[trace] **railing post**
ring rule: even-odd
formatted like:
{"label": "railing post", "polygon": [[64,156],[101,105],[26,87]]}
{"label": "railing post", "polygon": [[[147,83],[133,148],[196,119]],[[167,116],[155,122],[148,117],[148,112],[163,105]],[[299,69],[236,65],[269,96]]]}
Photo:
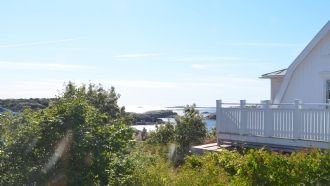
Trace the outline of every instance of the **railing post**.
{"label": "railing post", "polygon": [[272,137],[274,134],[274,114],[272,109],[271,111],[271,102],[270,100],[266,100],[262,102],[264,107],[263,109],[265,110],[264,115],[264,136],[267,137]]}
{"label": "railing post", "polygon": [[301,115],[302,104],[301,100],[295,100],[294,103],[294,111],[293,128],[293,138],[296,139],[300,139],[302,134],[303,128],[302,130]]}
{"label": "railing post", "polygon": [[247,128],[247,117],[246,104],[246,100],[240,100],[240,113],[241,111],[240,115],[241,113],[239,133],[242,135],[246,134],[248,133]]}
{"label": "railing post", "polygon": [[222,111],[222,100],[216,100],[216,128],[217,142],[218,146],[220,145],[219,136],[220,130],[220,126],[224,124],[221,121],[222,115],[221,117]]}

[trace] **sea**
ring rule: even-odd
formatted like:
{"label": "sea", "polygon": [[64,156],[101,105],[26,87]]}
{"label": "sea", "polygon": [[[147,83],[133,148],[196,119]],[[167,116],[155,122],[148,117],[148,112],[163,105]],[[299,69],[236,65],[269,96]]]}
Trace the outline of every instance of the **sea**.
{"label": "sea", "polygon": [[[180,107],[172,107],[158,106],[142,105],[144,106],[138,105],[129,105],[124,107],[127,112],[142,113],[150,111],[161,110],[171,110],[181,116],[184,114],[184,108]],[[196,109],[203,115],[205,116],[216,112],[216,107],[197,107]],[[144,127],[147,131],[152,131],[156,130],[156,124],[150,124],[148,125],[133,125],[132,127],[138,130],[143,130]],[[216,120],[205,119],[205,123],[206,127],[209,131],[216,127]],[[175,122],[174,118],[159,118],[166,122],[168,121],[171,122]]]}

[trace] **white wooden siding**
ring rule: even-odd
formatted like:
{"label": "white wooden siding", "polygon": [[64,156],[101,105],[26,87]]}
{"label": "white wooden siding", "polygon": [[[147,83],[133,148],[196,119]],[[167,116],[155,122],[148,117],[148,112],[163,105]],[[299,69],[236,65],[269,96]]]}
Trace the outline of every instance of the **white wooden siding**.
{"label": "white wooden siding", "polygon": [[304,59],[294,70],[292,76],[280,102],[281,103],[287,103],[292,102],[296,99],[299,99],[306,103],[326,103],[326,80],[330,80],[330,33],[328,33],[311,51]]}

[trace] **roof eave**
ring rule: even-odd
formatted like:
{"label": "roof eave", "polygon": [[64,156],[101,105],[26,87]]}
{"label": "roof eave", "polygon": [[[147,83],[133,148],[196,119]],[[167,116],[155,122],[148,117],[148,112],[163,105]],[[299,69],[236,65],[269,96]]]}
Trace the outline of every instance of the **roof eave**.
{"label": "roof eave", "polygon": [[269,79],[278,78],[282,78],[285,76],[283,75],[273,75],[271,76],[262,76],[258,78],[263,79]]}

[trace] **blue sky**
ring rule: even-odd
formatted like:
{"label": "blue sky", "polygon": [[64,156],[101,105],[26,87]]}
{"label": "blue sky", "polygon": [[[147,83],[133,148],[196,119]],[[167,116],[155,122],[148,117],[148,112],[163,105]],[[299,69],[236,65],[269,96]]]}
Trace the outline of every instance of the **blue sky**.
{"label": "blue sky", "polygon": [[47,1],[26,1],[13,0],[0,2],[0,69],[0,98],[8,98],[53,97],[61,92],[65,82],[72,81],[79,83],[100,83],[107,87],[114,86],[121,95],[120,105],[160,105],[169,106],[195,103],[201,106],[215,106],[215,99],[221,99],[225,102],[231,102],[243,99],[254,102],[269,98],[269,81],[258,79],[261,74],[287,67],[321,28],[330,19],[330,1],[306,1],[298,0],[258,1],[212,0],[198,1],[184,0],[180,1],[172,0],[141,0],[69,1],[65,0]]}

